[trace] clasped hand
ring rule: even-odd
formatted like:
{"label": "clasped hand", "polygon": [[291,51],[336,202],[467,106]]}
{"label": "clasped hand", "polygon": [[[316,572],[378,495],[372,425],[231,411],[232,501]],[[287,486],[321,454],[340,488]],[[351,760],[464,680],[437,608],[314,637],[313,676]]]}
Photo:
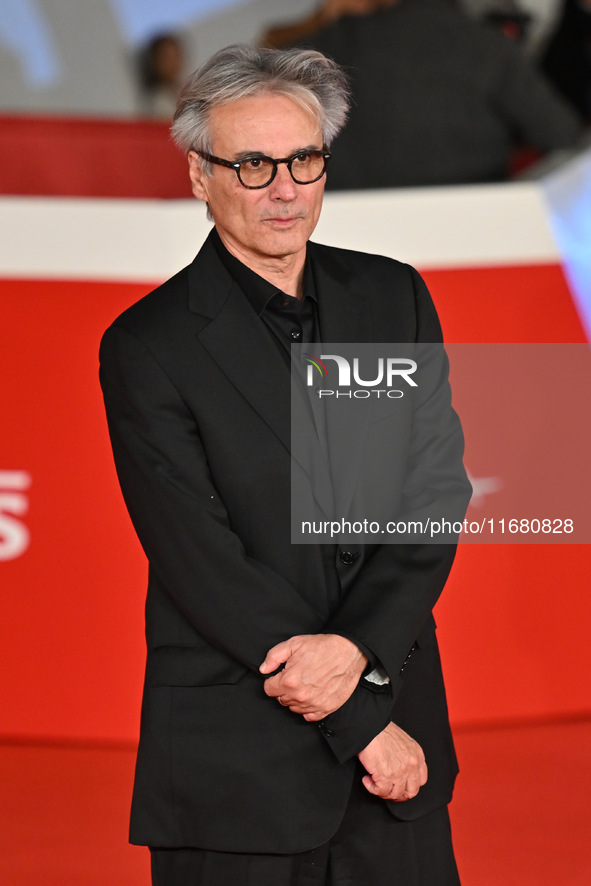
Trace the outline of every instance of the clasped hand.
{"label": "clasped hand", "polygon": [[[264,686],[266,694],[311,722],[318,721],[340,708],[354,691],[367,664],[367,658],[355,644],[340,635],[321,634],[296,636],[271,648],[260,667],[261,674],[271,674],[283,664],[284,669],[265,680]],[[368,792],[384,799],[401,802],[413,798],[427,781],[427,768],[423,751],[419,744],[392,721],[357,755],[367,773],[362,780]]]}
{"label": "clasped hand", "polygon": [[367,773],[362,780],[365,787],[369,792],[384,799],[401,802],[410,799],[418,793],[421,786],[426,783],[428,773],[423,750],[415,740],[395,724],[391,722],[383,731],[376,736],[358,756]]}
{"label": "clasped hand", "polygon": [[265,680],[264,689],[268,696],[277,698],[281,704],[312,722],[321,720],[341,707],[353,693],[367,664],[367,658],[353,642],[339,635],[331,634],[298,635],[276,645],[269,650],[260,668],[261,674],[271,674],[283,664],[284,668],[278,673]]}

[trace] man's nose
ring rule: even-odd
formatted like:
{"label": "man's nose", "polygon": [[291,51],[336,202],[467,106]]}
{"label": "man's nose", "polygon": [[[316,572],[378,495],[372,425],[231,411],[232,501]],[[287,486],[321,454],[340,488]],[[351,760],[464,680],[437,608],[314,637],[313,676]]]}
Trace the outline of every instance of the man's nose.
{"label": "man's nose", "polygon": [[295,199],[297,195],[297,186],[293,179],[286,163],[282,163],[277,165],[277,171],[273,180],[269,186],[269,195],[271,199],[289,201]]}

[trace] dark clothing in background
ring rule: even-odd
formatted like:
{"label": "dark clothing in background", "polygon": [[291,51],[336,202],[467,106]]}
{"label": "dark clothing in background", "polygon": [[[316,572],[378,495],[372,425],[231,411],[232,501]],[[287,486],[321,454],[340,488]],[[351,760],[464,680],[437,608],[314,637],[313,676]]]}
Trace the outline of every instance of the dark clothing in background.
{"label": "dark clothing in background", "polygon": [[563,95],[587,120],[591,120],[591,10],[586,10],[575,0],[566,0],[561,20],[548,46],[542,62],[542,67],[545,73]]}
{"label": "dark clothing in background", "polygon": [[441,0],[403,0],[399,5],[365,16],[346,16],[303,43],[321,51],[345,67],[351,77],[354,102],[349,121],[333,145],[326,186],[334,190],[498,181],[506,177],[515,147],[521,144],[546,152],[573,144],[581,131],[581,121],[516,47],[491,27],[473,21]]}

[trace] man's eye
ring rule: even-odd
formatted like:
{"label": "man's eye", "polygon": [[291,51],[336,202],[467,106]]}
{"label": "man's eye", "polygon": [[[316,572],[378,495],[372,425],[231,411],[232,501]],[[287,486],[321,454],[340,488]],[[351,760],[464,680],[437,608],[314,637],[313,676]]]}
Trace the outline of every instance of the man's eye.
{"label": "man's eye", "polygon": [[264,162],[261,158],[251,158],[243,161],[242,168],[255,170],[256,169],[260,169]]}
{"label": "man's eye", "polygon": [[293,157],[293,162],[297,164],[304,164],[310,161],[311,157],[310,152],[300,152]]}

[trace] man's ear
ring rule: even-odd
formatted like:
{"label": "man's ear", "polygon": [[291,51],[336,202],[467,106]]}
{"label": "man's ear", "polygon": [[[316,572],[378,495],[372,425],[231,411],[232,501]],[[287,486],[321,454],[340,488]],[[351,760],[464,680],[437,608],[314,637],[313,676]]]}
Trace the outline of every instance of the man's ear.
{"label": "man's ear", "polygon": [[194,151],[189,151],[187,156],[189,165],[189,173],[192,186],[192,190],[195,197],[200,200],[208,202],[208,195],[206,183],[208,178],[204,173],[202,165],[204,160]]}

